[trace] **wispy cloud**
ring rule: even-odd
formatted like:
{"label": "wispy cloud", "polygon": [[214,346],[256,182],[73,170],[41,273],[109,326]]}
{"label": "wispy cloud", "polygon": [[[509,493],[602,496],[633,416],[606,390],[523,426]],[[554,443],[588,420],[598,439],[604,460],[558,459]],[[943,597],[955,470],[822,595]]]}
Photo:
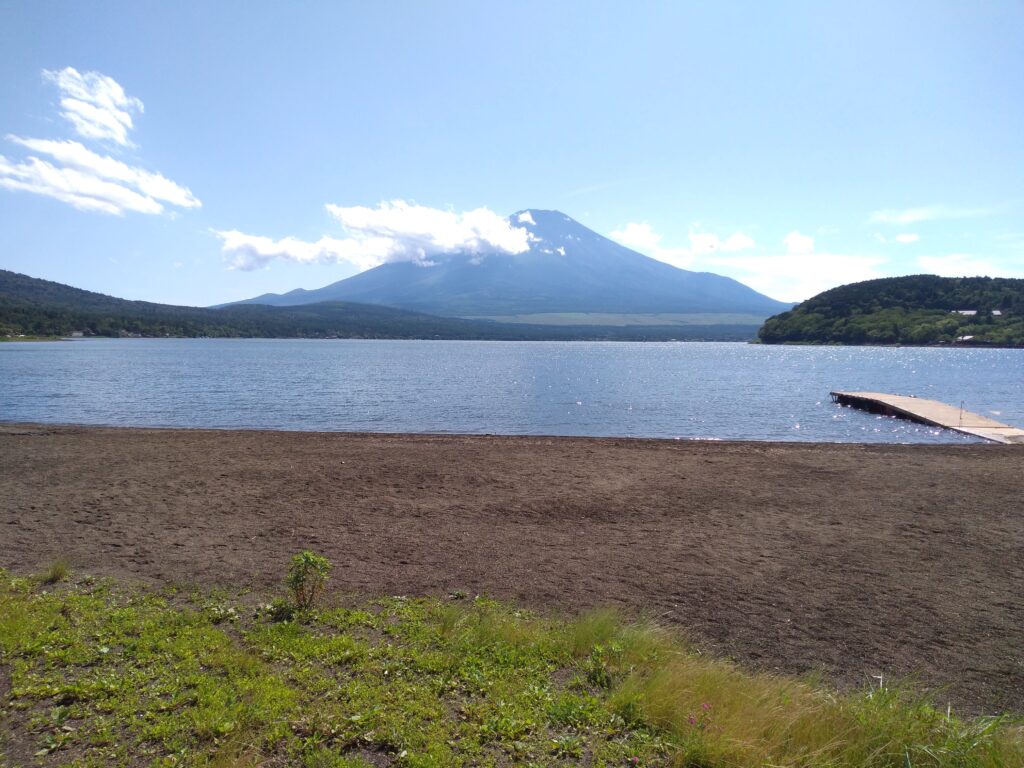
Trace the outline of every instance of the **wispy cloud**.
{"label": "wispy cloud", "polygon": [[783,242],[789,254],[808,254],[813,253],[815,246],[815,239],[810,236],[803,235],[798,231],[794,230],[788,234],[783,238]]}
{"label": "wispy cloud", "polygon": [[689,247],[669,248],[662,246],[663,238],[648,225],[631,223],[611,233],[612,238],[662,261],[686,268],[707,270],[730,276],[771,297],[788,301],[799,301],[841,284],[884,276],[882,267],[887,262],[883,257],[837,254],[817,251],[815,238],[795,230],[788,233],[776,248],[758,248],[752,238],[738,231],[725,239],[709,233],[689,232]]}
{"label": "wispy cloud", "polygon": [[144,112],[144,106],[141,100],[127,95],[121,85],[112,78],[97,72],[79,73],[74,67],[67,67],[59,71],[43,70],[43,79],[55,84],[61,92],[61,115],[73,125],[77,133],[86,139],[107,140],[123,146],[129,144],[128,133],[133,127],[132,114]]}
{"label": "wispy cloud", "polygon": [[29,157],[25,162],[13,163],[0,154],[0,187],[16,191],[24,191],[47,196],[71,205],[79,210],[119,215],[129,211],[152,214],[161,213],[162,207],[159,203],[124,186],[72,168],[59,167],[35,157]]}
{"label": "wispy cloud", "polygon": [[709,262],[707,267],[734,278],[771,297],[786,301],[800,301],[839,285],[887,276],[882,267],[887,260],[877,256],[864,256],[812,251],[803,253],[774,253],[736,257],[719,257]]}
{"label": "wispy cloud", "polygon": [[937,220],[960,219],[991,215],[997,211],[992,208],[961,208],[942,205],[932,205],[920,207],[901,209],[886,209],[873,212],[869,217],[869,222],[873,223],[896,224],[904,225]]}
{"label": "wispy cloud", "polygon": [[[121,216],[126,212],[161,214],[170,206],[187,209],[201,207],[201,202],[189,189],[174,182],[162,175],[95,152],[77,141],[30,138],[8,135],[7,140],[31,153],[23,160],[12,160],[0,154],[0,187],[47,196],[68,204],[80,210]],[[57,83],[65,96],[60,100],[64,113],[81,136],[128,145],[128,130],[132,128],[131,111],[142,111],[142,102],[127,96],[119,84],[111,78],[92,71],[83,75],[70,67],[58,72],[44,71],[44,77]]]}
{"label": "wispy cloud", "polygon": [[893,243],[906,245],[920,241],[920,236],[915,233],[901,233],[892,237],[888,237],[877,231],[872,237],[879,242],[885,244],[889,244]]}
{"label": "wispy cloud", "polygon": [[406,261],[430,266],[433,258],[448,253],[482,254],[486,252],[521,253],[529,249],[530,233],[524,228],[513,226],[507,219],[485,208],[460,213],[427,207],[397,200],[382,203],[375,208],[361,206],[345,207],[329,204],[325,208],[342,226],[346,237],[325,236],[314,242],[288,237],[279,240],[232,230],[214,232],[222,240],[222,253],[231,268],[243,270],[258,269],[277,259],[301,263],[350,263],[363,270],[389,262]]}
{"label": "wispy cloud", "polygon": [[[56,197],[80,208],[118,214],[127,210],[145,213],[161,213],[165,204],[186,208],[200,207],[201,203],[189,189],[179,185],[160,174],[134,167],[116,159],[93,152],[78,142],[23,138],[9,134],[8,140],[40,155],[47,155],[59,164],[60,168],[31,155],[26,163],[10,166],[10,174],[17,177],[29,191]],[[5,173],[0,179],[0,185],[7,181]],[[70,193],[67,200],[61,196]]]}
{"label": "wispy cloud", "polygon": [[783,252],[778,252],[737,257],[717,257],[710,262],[711,266],[767,295],[786,301],[800,301],[840,284],[871,279],[884,276],[881,266],[886,262],[883,257],[829,253],[816,250],[815,239],[794,230],[782,239]]}
{"label": "wispy cloud", "polygon": [[940,256],[922,256],[917,259],[917,263],[924,272],[946,277],[993,276],[1010,277],[1024,277],[1024,266],[1017,262],[1012,264],[1006,261],[990,259],[965,253],[954,253]]}
{"label": "wispy cloud", "polygon": [[222,252],[229,268],[248,271],[267,266],[271,262],[278,259],[303,264],[351,262],[363,270],[374,264],[373,251],[375,247],[379,256],[387,253],[384,244],[364,244],[362,249],[354,248],[351,242],[335,238],[324,237],[314,242],[288,237],[276,240],[269,237],[249,234],[236,230],[215,230],[214,232],[222,242]]}
{"label": "wispy cloud", "polygon": [[611,238],[628,247],[648,251],[658,248],[663,236],[654,232],[649,223],[630,222],[622,227],[609,233]]}
{"label": "wispy cloud", "polygon": [[666,247],[661,244],[664,237],[654,231],[648,223],[629,222],[621,228],[608,233],[611,238],[648,256],[683,269],[689,268],[703,255],[720,252],[738,252],[756,247],[754,240],[742,232],[736,232],[723,239],[718,234],[691,230],[688,234],[689,246]]}

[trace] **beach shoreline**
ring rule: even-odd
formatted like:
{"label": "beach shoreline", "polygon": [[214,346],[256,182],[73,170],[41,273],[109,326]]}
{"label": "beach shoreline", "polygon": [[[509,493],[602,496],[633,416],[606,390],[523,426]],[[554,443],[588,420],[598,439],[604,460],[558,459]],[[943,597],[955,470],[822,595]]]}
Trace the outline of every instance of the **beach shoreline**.
{"label": "beach shoreline", "polygon": [[845,688],[869,686],[875,676],[914,676],[942,702],[974,712],[1024,711],[1023,582],[1022,447],[986,445],[889,445],[668,440],[659,439],[130,428],[0,423],[0,567],[26,573],[62,556],[81,572],[151,583],[277,589],[289,554],[308,547],[327,555],[336,565],[330,588],[343,595],[482,593],[537,609],[565,613],[608,604],[682,628],[698,645],[757,669],[796,674],[818,671]]}

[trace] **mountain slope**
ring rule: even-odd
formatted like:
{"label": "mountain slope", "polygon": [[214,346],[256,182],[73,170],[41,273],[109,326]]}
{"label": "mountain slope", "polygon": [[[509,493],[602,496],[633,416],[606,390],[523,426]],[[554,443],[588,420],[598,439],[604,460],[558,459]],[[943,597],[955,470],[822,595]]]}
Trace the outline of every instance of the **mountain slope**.
{"label": "mountain slope", "polygon": [[442,318],[387,307],[336,302],[289,308],[258,306],[240,306],[217,309],[180,306],[125,300],[0,269],[0,334],[67,335],[76,331],[95,336],[139,335],[148,336],[285,337],[424,338],[486,338],[488,332],[500,333],[500,328],[482,328],[482,324],[450,318]]}
{"label": "mountain slope", "polygon": [[787,309],[792,305],[775,301],[732,279],[709,273],[685,271],[640,254],[604,237],[557,211],[529,210],[512,215],[511,222],[528,229],[533,236],[529,250],[521,254],[490,253],[477,255],[460,253],[434,258],[432,267],[405,262],[385,264],[317,290],[296,290],[282,295],[268,294],[242,302],[289,306],[328,300],[342,300],[393,306],[451,316],[486,316],[549,313],[651,314],[656,313],[739,313],[765,316]]}
{"label": "mountain slope", "polygon": [[441,317],[388,307],[347,302],[327,302],[289,307],[274,307],[259,305],[230,306],[222,309],[187,307],[125,300],[0,269],[0,339],[9,336],[66,336],[78,331],[89,336],[185,336],[287,338],[451,339],[492,340],[655,340],[682,339],[705,340],[750,340],[757,325],[734,323],[684,326],[660,325],[623,327],[519,325]]}
{"label": "mountain slope", "polygon": [[866,281],[837,287],[809,299],[791,310],[768,319],[759,331],[759,338],[764,343],[896,344],[924,345],[953,343],[975,345],[1024,346],[1024,279],[978,277],[946,278],[930,275],[916,275]]}

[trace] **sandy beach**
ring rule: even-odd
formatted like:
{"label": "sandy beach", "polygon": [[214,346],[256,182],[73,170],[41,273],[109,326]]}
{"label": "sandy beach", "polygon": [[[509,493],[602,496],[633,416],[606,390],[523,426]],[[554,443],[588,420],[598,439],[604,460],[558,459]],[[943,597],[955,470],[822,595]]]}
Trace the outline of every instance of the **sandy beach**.
{"label": "sandy beach", "polygon": [[863,687],[884,678],[913,676],[940,701],[973,712],[1024,711],[1024,448],[996,446],[893,446],[690,442],[614,439],[124,429],[0,424],[0,566],[25,573],[63,556],[80,572],[154,583],[275,589],[291,554],[306,547],[319,551],[336,563],[330,588],[338,595],[485,593],[544,611],[570,612],[605,604],[680,627],[700,646],[757,669],[800,674],[819,670],[842,687]]}

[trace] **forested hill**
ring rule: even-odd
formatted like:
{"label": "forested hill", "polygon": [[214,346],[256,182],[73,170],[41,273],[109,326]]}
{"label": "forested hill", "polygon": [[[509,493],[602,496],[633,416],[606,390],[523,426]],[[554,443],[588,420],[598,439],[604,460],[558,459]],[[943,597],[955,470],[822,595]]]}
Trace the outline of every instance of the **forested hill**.
{"label": "forested hill", "polygon": [[791,310],[769,318],[757,334],[763,343],[880,344],[931,345],[950,344],[1005,346],[1024,346],[1024,279],[977,277],[947,279],[929,274],[866,281],[837,287],[807,300]]}
{"label": "forested hill", "polygon": [[588,327],[508,324],[441,317],[382,306],[338,301],[291,307],[238,305],[217,309],[169,305],[125,300],[0,269],[0,338],[21,336],[67,336],[78,332],[86,336],[323,338],[411,339],[566,340],[655,340],[678,339],[750,340],[755,329],[748,325]]}
{"label": "forested hill", "polygon": [[46,336],[65,336],[77,332],[87,336],[113,336],[315,337],[338,336],[377,338],[401,338],[466,333],[471,330],[445,319],[385,308],[338,302],[304,307],[301,311],[281,310],[265,307],[242,307],[220,310],[125,300],[7,271],[0,271],[0,335],[24,334]]}

